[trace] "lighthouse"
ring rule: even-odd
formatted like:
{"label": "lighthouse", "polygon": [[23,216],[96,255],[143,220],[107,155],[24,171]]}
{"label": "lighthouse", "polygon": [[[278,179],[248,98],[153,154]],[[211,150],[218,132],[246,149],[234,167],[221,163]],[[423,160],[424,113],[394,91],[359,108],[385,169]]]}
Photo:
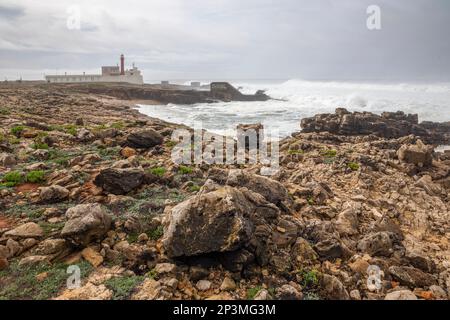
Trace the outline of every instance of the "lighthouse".
{"label": "lighthouse", "polygon": [[125,62],[124,54],[121,54],[120,59],[120,75],[125,75],[125,67],[124,60]]}

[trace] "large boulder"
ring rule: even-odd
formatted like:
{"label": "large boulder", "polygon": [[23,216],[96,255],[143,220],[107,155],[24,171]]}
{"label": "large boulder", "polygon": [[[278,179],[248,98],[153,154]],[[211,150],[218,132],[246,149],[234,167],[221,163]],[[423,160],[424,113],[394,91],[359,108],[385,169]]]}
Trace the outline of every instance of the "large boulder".
{"label": "large boulder", "polygon": [[113,168],[108,168],[101,171],[96,177],[94,181],[94,184],[102,188],[106,192],[114,194],[119,195],[125,194],[140,186],[144,182],[145,172],[140,168],[127,168],[123,169]]}
{"label": "large boulder", "polygon": [[68,220],[65,224],[63,229],[61,232],[61,236],[67,239],[74,244],[80,246],[86,246],[93,240],[102,238],[109,230],[111,226],[112,219],[106,210],[100,204],[95,203],[91,204],[81,204],[68,209],[66,213]]}
{"label": "large boulder", "polygon": [[197,195],[175,206],[171,211],[168,226],[165,231],[163,242],[166,252],[169,257],[193,256],[213,252],[228,252],[236,250],[242,247],[250,240],[254,228],[253,219],[254,215],[269,216],[277,216],[280,212],[274,205],[267,202],[248,191],[242,191],[231,187],[227,186],[212,192]]}
{"label": "large boulder", "polygon": [[416,145],[405,145],[401,146],[397,153],[399,160],[403,162],[412,164],[420,166],[430,166],[432,163],[433,147],[425,145],[421,140],[417,140]]}
{"label": "large boulder", "polygon": [[359,241],[357,246],[360,251],[368,254],[372,256],[390,256],[393,252],[393,246],[396,238],[394,233],[390,232],[381,231],[376,233],[369,234]]}
{"label": "large boulder", "polygon": [[133,148],[139,148],[143,149],[150,148],[162,144],[164,139],[162,135],[156,131],[152,129],[148,129],[140,131],[129,134],[126,140],[126,145]]}
{"label": "large boulder", "polygon": [[250,173],[239,169],[233,169],[229,171],[227,180],[225,184],[235,187],[245,187],[253,191],[262,195],[268,201],[277,205],[284,203],[286,204],[289,198],[288,192],[286,188],[279,182],[269,178],[262,176]]}

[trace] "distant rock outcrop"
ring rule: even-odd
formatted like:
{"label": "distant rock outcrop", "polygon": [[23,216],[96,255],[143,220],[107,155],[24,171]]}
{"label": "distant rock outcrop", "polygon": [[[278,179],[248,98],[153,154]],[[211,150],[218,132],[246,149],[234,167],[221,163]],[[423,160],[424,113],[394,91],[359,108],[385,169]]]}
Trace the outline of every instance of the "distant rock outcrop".
{"label": "distant rock outcrop", "polygon": [[343,108],[337,108],[334,114],[318,114],[313,117],[301,119],[302,132],[308,133],[313,132],[327,132],[339,135],[368,135],[372,134],[389,139],[407,136],[412,134],[421,138],[427,143],[444,143],[450,139],[450,124],[437,124],[432,122],[418,123],[418,114],[406,114],[400,111],[396,112],[385,112],[380,115],[368,112],[350,112]]}

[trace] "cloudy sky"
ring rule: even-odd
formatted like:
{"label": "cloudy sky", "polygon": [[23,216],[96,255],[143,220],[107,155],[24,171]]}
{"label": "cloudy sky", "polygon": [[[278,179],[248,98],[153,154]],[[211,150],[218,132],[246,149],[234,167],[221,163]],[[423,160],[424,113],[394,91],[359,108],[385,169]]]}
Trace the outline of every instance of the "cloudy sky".
{"label": "cloudy sky", "polygon": [[[99,0],[95,1],[85,0],[0,0],[0,78],[42,78],[43,74],[86,71],[98,73],[100,65],[115,65],[121,52],[126,55],[128,63],[135,62],[144,72],[146,81],[166,79],[303,79],[406,80],[450,81],[450,1],[446,0],[175,0]],[[381,8],[381,30],[368,30],[366,8],[373,3]],[[80,10],[80,29],[68,27],[74,16],[74,7]]]}

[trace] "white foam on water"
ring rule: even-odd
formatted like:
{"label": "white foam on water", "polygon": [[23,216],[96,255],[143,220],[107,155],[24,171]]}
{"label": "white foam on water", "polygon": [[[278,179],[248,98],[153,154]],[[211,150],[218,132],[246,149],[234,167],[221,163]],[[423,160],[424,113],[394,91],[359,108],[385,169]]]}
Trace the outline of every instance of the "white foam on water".
{"label": "white foam on water", "polygon": [[204,129],[221,134],[231,134],[239,123],[254,123],[261,122],[269,129],[275,129],[279,131],[279,135],[283,137],[300,130],[300,120],[305,117],[309,117],[319,113],[332,113],[338,107],[344,107],[351,111],[367,111],[379,114],[385,111],[396,111],[400,110],[406,113],[417,113],[420,121],[450,121],[450,83],[428,84],[399,84],[332,82],[323,82],[296,80],[290,80],[282,83],[230,82],[236,87],[240,87],[242,92],[250,94],[262,89],[273,98],[286,101],[271,100],[263,102],[223,102],[207,104],[181,105],[140,105],[140,111],[147,115],[176,123],[180,123],[192,126],[197,122],[202,122]]}

